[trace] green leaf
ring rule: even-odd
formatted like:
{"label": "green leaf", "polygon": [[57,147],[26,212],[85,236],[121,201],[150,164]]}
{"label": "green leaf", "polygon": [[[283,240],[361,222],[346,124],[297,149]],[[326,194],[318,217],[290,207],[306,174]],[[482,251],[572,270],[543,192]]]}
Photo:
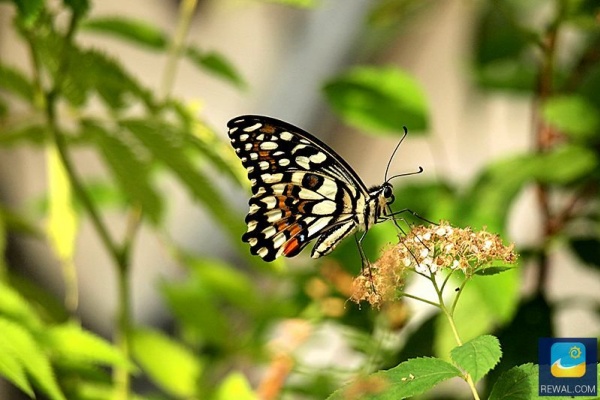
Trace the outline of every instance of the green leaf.
{"label": "green leaf", "polygon": [[[37,388],[52,400],[67,400],[59,387],[51,367],[49,358],[39,347],[30,333],[20,326],[6,319],[0,318],[0,343],[0,347],[7,350],[1,354],[7,354],[20,364]],[[27,393],[27,385],[23,388]]]}
{"label": "green leaf", "polygon": [[73,205],[72,190],[70,181],[58,155],[58,151],[55,146],[48,147],[48,191],[49,209],[48,214],[47,229],[50,242],[56,254],[61,261],[65,263],[69,263],[73,262],[75,247],[75,241],[78,229],[78,218]]}
{"label": "green leaf", "polygon": [[17,7],[18,11],[18,19],[23,26],[27,28],[32,27],[35,22],[40,14],[44,7],[44,0],[13,0]]}
{"label": "green leaf", "polygon": [[404,362],[389,370],[375,373],[334,392],[328,399],[333,400],[361,399],[380,400],[397,400],[423,393],[441,382],[451,378],[461,376],[461,372],[454,366],[440,359],[434,358],[416,358]]}
{"label": "green leaf", "polygon": [[246,84],[242,77],[234,66],[221,54],[214,51],[204,52],[195,47],[187,47],[185,54],[190,61],[199,68],[231,83],[240,88],[244,88]]}
{"label": "green leaf", "polygon": [[548,99],[543,105],[542,114],[546,122],[558,129],[562,132],[576,139],[589,139],[600,135],[600,118],[598,115],[598,110],[582,96],[570,95],[572,96],[559,96]]}
{"label": "green leaf", "polygon": [[517,366],[505,372],[495,383],[489,396],[489,400],[529,400],[533,398],[534,394],[537,394],[537,388],[534,392],[532,389],[537,382],[538,367],[533,364],[524,364],[526,365]]}
{"label": "green leaf", "polygon": [[[491,278],[480,276],[474,276],[464,288],[457,306],[454,312],[454,321],[463,340],[470,340],[488,332],[498,326],[509,322],[514,315],[518,307],[521,278],[518,267]],[[456,345],[452,330],[445,317],[441,313],[438,317],[435,342],[435,354],[441,357],[446,357]]]}
{"label": "green leaf", "polygon": [[392,133],[403,134],[403,125],[408,128],[410,132],[427,130],[428,124],[428,109],[424,92],[421,86],[412,76],[401,70],[391,67],[355,67],[346,73],[328,82],[324,87],[324,92],[333,109],[338,113],[345,122],[368,132]]}
{"label": "green leaf", "polygon": [[451,356],[454,362],[471,375],[474,382],[477,382],[485,376],[499,361],[502,355],[499,341],[496,337],[489,335],[483,335],[469,341],[458,347],[455,347],[451,352]]}
{"label": "green leaf", "polygon": [[155,223],[159,222],[162,209],[161,199],[150,183],[150,164],[148,160],[144,160],[140,155],[140,149],[135,149],[131,141],[127,142],[120,137],[127,132],[117,132],[121,135],[110,133],[101,126],[88,121],[83,126],[87,134],[92,135],[96,142],[107,165],[120,188],[126,195],[131,203],[135,205],[140,205],[144,213]]}
{"label": "green leaf", "polygon": [[483,268],[476,271],[475,272],[476,275],[485,276],[489,276],[498,274],[514,269],[514,267],[502,266],[491,266],[489,267]]}
{"label": "green leaf", "polygon": [[68,7],[73,10],[74,13],[80,16],[86,14],[88,11],[90,7],[89,1],[87,0],[63,0],[63,3]]}
{"label": "green leaf", "polygon": [[24,367],[19,358],[17,351],[12,342],[12,337],[27,334],[21,327],[6,319],[0,318],[0,329],[2,329],[2,335],[0,335],[0,364],[0,376],[4,377],[32,398],[36,397],[26,375]]}
{"label": "green leaf", "polygon": [[127,120],[122,122],[122,126],[129,130],[152,153],[153,157],[169,168],[179,179],[196,199],[204,204],[211,214],[230,235],[233,244],[237,246],[243,254],[247,254],[247,249],[239,239],[239,235],[245,230],[243,219],[231,212],[232,208],[225,199],[217,190],[212,180],[198,170],[187,157],[182,146],[187,140],[182,137],[182,133],[178,132],[172,127],[164,124],[141,120]]}
{"label": "green leaf", "polygon": [[90,93],[97,93],[102,101],[112,110],[121,111],[128,104],[128,100],[132,97],[142,101],[150,109],[154,108],[154,100],[150,92],[141,86],[134,77],[127,73],[118,61],[97,50],[83,50],[73,47],[68,54],[69,59],[66,73],[62,88],[62,92],[65,97],[73,106],[80,107],[84,105]]}
{"label": "green leaf", "polygon": [[196,393],[196,388],[204,367],[191,351],[159,332],[147,329],[136,329],[132,336],[132,350],[134,357],[153,382],[170,395],[182,397],[194,397]]}
{"label": "green leaf", "polygon": [[569,145],[567,144],[559,147],[550,152],[540,155],[537,161],[535,177],[542,182],[552,184],[565,185],[587,177],[598,167],[598,158],[595,152],[591,148],[575,145]]}
{"label": "green leaf", "polygon": [[19,293],[11,287],[0,281],[0,315],[15,321],[24,326],[31,329],[35,329],[41,327],[41,322],[27,300]]}
{"label": "green leaf", "polygon": [[46,142],[48,134],[47,127],[42,125],[32,125],[28,126],[22,127],[12,130],[0,132],[0,146],[7,147],[18,145],[27,144],[40,145]]}
{"label": "green leaf", "polygon": [[166,49],[168,40],[166,35],[162,30],[155,26],[144,21],[121,17],[103,17],[86,20],[82,25],[83,29],[89,31],[110,35],[129,41],[135,44],[146,46],[152,49],[158,50],[162,50]]}
{"label": "green leaf", "polygon": [[232,399],[241,400],[258,400],[259,398],[254,392],[246,377],[242,373],[236,372],[231,372],[222,382],[217,390],[214,400],[228,400]]}
{"label": "green leaf", "polygon": [[47,344],[52,351],[53,356],[59,363],[63,362],[125,367],[131,370],[136,369],[123,355],[119,350],[110,343],[90,332],[82,329],[79,325],[72,323],[68,323],[50,328],[44,335]]}
{"label": "green leaf", "polygon": [[522,8],[528,7],[517,2],[486,2],[481,9],[482,14],[479,19],[474,43],[475,76],[479,85],[486,88],[522,91],[531,91],[534,87],[537,76],[537,66],[530,54],[537,36],[519,24],[520,14],[526,14]]}
{"label": "green leaf", "polygon": [[33,86],[27,77],[19,70],[4,64],[0,63],[0,88],[12,93],[29,103],[33,103],[34,93]]}

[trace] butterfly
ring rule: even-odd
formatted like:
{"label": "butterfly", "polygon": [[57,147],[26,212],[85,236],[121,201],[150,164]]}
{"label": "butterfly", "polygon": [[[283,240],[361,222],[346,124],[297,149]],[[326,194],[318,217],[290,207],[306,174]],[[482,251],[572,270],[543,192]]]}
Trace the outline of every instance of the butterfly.
{"label": "butterfly", "polygon": [[267,116],[245,115],[228,121],[228,136],[237,155],[246,169],[251,183],[252,196],[249,201],[249,211],[245,219],[248,231],[242,235],[242,240],[250,244],[250,252],[266,261],[271,261],[281,256],[293,257],[316,238],[311,257],[316,258],[329,254],[345,238],[358,231],[364,232],[357,242],[362,259],[366,261],[361,244],[366,232],[375,224],[393,217],[390,206],[394,201],[393,186],[388,182],[395,177],[385,180],[383,184],[368,188],[348,163],[325,143],[303,130],[288,123]]}

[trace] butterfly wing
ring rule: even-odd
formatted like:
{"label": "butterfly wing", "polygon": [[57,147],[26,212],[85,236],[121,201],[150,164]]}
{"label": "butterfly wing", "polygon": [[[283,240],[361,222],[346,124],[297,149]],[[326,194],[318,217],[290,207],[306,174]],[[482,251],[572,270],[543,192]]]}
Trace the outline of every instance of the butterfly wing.
{"label": "butterfly wing", "polygon": [[296,255],[314,238],[319,238],[312,253],[313,258],[319,257],[332,251],[336,244],[354,231],[361,223],[362,213],[368,198],[367,189],[355,172],[329,147],[305,131],[279,120],[261,116],[242,116],[231,120],[228,124],[231,143],[248,172],[253,194],[249,202],[250,208],[246,221],[249,230],[241,238],[250,244],[252,254],[257,254],[268,262],[282,255],[289,257]]}

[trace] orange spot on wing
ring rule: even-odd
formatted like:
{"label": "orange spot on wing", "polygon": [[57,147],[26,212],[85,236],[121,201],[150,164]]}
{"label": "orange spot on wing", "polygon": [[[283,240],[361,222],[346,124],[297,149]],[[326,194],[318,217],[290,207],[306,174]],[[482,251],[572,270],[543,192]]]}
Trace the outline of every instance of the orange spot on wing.
{"label": "orange spot on wing", "polygon": [[289,257],[296,255],[299,250],[300,244],[298,240],[294,238],[286,242],[284,245],[283,255]]}

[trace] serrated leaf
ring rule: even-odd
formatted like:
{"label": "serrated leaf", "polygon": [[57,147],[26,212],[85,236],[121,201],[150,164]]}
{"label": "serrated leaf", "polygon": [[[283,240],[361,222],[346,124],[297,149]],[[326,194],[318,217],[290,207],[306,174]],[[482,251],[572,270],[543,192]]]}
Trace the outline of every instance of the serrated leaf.
{"label": "serrated leaf", "polygon": [[[83,126],[87,133],[93,136],[107,165],[120,188],[132,204],[141,206],[144,214],[148,216],[152,222],[157,223],[160,219],[162,208],[161,199],[150,183],[150,165],[148,161],[143,159],[130,143],[125,142],[120,136],[109,132],[102,127],[91,122],[87,122]],[[122,136],[125,132],[119,132]]]}
{"label": "serrated leaf", "polygon": [[23,368],[26,372],[28,376],[32,378],[33,384],[44,394],[52,400],[66,400],[56,380],[48,357],[39,347],[30,333],[20,326],[6,319],[0,318],[0,341],[4,341],[2,347],[6,348],[11,355]]}
{"label": "serrated leaf", "polygon": [[442,381],[461,376],[461,372],[454,366],[440,359],[434,358],[416,358],[404,362],[389,370],[375,373],[348,385],[338,390],[328,397],[328,400],[368,399],[373,400],[397,400],[420,394],[432,388]]}
{"label": "serrated leaf", "polygon": [[80,107],[86,102],[90,93],[95,92],[106,105],[113,110],[120,111],[127,105],[130,97],[140,100],[149,108],[153,107],[153,99],[150,93],[138,83],[136,79],[125,71],[118,61],[97,50],[83,50],[73,47],[68,54],[68,71],[63,82],[62,93],[69,102],[75,106]]}
{"label": "serrated leaf", "polygon": [[146,329],[137,329],[132,336],[132,353],[142,368],[155,383],[170,395],[182,397],[192,397],[196,394],[196,390],[203,368],[199,360],[194,356],[192,352],[177,342],[159,332]]}
{"label": "serrated leaf", "polygon": [[129,130],[152,154],[155,159],[168,167],[198,201],[202,202],[211,213],[212,217],[219,222],[221,227],[229,233],[232,239],[232,243],[242,250],[247,255],[247,248],[243,247],[239,238],[240,233],[244,231],[243,219],[236,217],[228,203],[217,190],[212,180],[200,172],[187,157],[182,146],[186,141],[173,127],[163,124],[140,120],[122,121],[122,126]]}
{"label": "serrated leaf", "polygon": [[524,364],[526,365],[516,366],[502,374],[499,379],[495,382],[489,397],[489,400],[529,400],[538,392],[533,392],[532,387],[537,383],[537,379],[538,368],[533,364]]}
{"label": "serrated leaf", "polygon": [[355,67],[346,73],[328,82],[323,89],[330,104],[345,122],[368,132],[403,134],[403,125],[408,128],[411,133],[426,130],[428,126],[428,109],[424,92],[420,84],[410,75],[399,69],[391,67]]}
{"label": "serrated leaf", "polygon": [[[13,323],[0,317],[0,329],[2,329],[2,335],[0,335],[0,354],[2,355],[0,358],[0,377],[1,375],[32,398],[35,397],[33,390],[26,375],[24,367],[20,361],[18,354],[14,354],[16,350],[11,342],[12,336],[20,334],[19,326]],[[5,330],[2,328],[8,328]]]}
{"label": "serrated leaf", "polygon": [[22,325],[32,329],[38,328],[42,324],[35,312],[31,307],[28,301],[19,294],[16,290],[2,282],[0,282],[0,315],[11,319],[18,322]]}
{"label": "serrated leaf", "polygon": [[597,109],[582,96],[573,95],[569,96],[559,96],[548,99],[543,105],[542,110],[542,114],[546,122],[558,129],[562,132],[576,139],[586,139],[594,137],[599,134],[600,120]]}
{"label": "serrated leaf", "polygon": [[21,98],[29,103],[33,103],[34,93],[33,86],[29,80],[20,70],[11,67],[4,64],[0,63],[0,88],[1,88]]}
{"label": "serrated leaf", "polygon": [[496,337],[489,335],[484,335],[476,338],[465,343],[461,346],[454,348],[451,352],[451,356],[454,362],[471,375],[474,382],[478,382],[482,378],[498,363],[502,355],[499,341]]}
{"label": "serrated leaf", "polygon": [[236,372],[232,372],[223,380],[218,388],[215,396],[215,400],[228,400],[232,399],[241,400],[258,400],[259,398],[254,392],[246,377],[242,373]]}
{"label": "serrated leaf", "polygon": [[195,47],[187,47],[185,54],[186,56],[191,62],[202,70],[210,73],[231,83],[240,88],[242,88],[247,85],[233,64],[221,54],[215,51],[211,51],[205,52]]}
{"label": "serrated leaf", "polygon": [[71,323],[61,325],[52,327],[45,333],[44,337],[48,346],[51,350],[54,358],[59,362],[74,362],[86,364],[103,365],[125,367],[132,371],[136,368],[123,356],[121,352],[110,343],[90,332],[82,329],[78,324]]}
{"label": "serrated leaf", "polygon": [[514,267],[502,266],[490,266],[492,267],[488,267],[480,269],[476,271],[475,272],[476,275],[485,276],[489,276],[499,274],[503,272],[508,271],[512,269],[514,269]]}
{"label": "serrated leaf", "polygon": [[159,28],[145,21],[137,20],[129,18],[119,17],[103,17],[86,20],[81,26],[85,30],[110,35],[124,39],[136,44],[145,46],[157,50],[162,50],[166,49],[168,40],[166,34]]}

